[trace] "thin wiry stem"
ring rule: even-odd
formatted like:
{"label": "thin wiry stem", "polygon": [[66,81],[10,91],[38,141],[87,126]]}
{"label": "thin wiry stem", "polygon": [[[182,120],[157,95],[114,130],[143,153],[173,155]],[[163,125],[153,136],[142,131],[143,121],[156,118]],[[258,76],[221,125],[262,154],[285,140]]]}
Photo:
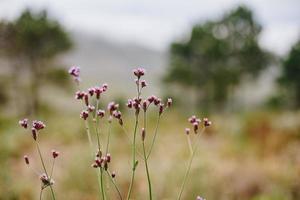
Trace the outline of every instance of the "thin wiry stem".
{"label": "thin wiry stem", "polygon": [[191,140],[190,135],[187,135],[187,139],[190,152],[191,156],[193,152],[193,150]]}
{"label": "thin wiry stem", "polygon": [[109,148],[110,141],[111,129],[111,123],[113,122],[109,122],[108,129],[107,143],[106,146],[106,155],[107,155]]}
{"label": "thin wiry stem", "polygon": [[[133,184],[135,176],[135,172],[138,162],[136,160],[136,136],[137,130],[139,119],[139,113],[136,113],[135,121],[135,125],[133,135],[132,152],[132,173],[131,180],[127,196],[127,200],[129,200],[131,195]],[[140,89],[139,85],[140,83],[138,78],[137,87],[137,97],[138,101],[140,97]]]}
{"label": "thin wiry stem", "polygon": [[93,148],[93,145],[90,132],[89,125],[87,120],[85,120],[85,124],[86,132],[87,134],[90,147]]}
{"label": "thin wiry stem", "polygon": [[[48,179],[49,179],[49,178],[45,165],[40,149],[39,145],[37,140],[35,140],[38,152],[43,168]],[[52,198],[53,200],[57,199],[55,197],[54,191],[52,187],[51,183],[49,184],[52,196]],[[48,180],[51,181],[51,180],[52,179]]]}
{"label": "thin wiry stem", "polygon": [[108,175],[109,178],[110,176],[110,179],[114,186],[117,192],[120,199],[121,200],[123,200],[120,190],[112,177],[110,172],[108,170],[106,171]]}
{"label": "thin wiry stem", "polygon": [[52,176],[55,163],[55,158],[53,158],[52,167],[51,168],[50,179],[51,181]]}
{"label": "thin wiry stem", "polygon": [[104,186],[103,179],[103,170],[104,169],[100,168],[101,175],[100,178],[101,184],[101,188],[102,200],[103,200],[107,199],[105,198],[105,194],[103,184]]}
{"label": "thin wiry stem", "polygon": [[157,121],[155,129],[155,131],[151,144],[150,149],[147,155],[146,159],[148,159],[151,153],[156,139],[158,130],[159,124],[161,117],[161,115],[159,115]]}
{"label": "thin wiry stem", "polygon": [[[182,195],[182,193],[186,184],[187,178],[190,171],[193,159],[194,159],[195,153],[199,145],[200,141],[200,140],[201,139],[197,138],[198,140],[196,141],[192,150],[192,154],[189,161],[187,169],[185,173],[183,181],[179,194],[177,198],[177,200],[180,200]],[[200,134],[201,136],[205,129],[204,127],[201,132],[200,132],[198,137],[200,137]]]}
{"label": "thin wiry stem", "polygon": [[41,187],[39,198],[39,200],[42,200],[42,195],[43,189]]}
{"label": "thin wiry stem", "polygon": [[[144,158],[145,168],[147,176],[148,185],[149,195],[149,199],[152,200],[152,190],[151,183],[150,174],[148,166],[148,160],[146,155],[145,144],[144,140],[143,138],[142,145]],[[146,132],[146,112],[144,112],[144,128]]]}

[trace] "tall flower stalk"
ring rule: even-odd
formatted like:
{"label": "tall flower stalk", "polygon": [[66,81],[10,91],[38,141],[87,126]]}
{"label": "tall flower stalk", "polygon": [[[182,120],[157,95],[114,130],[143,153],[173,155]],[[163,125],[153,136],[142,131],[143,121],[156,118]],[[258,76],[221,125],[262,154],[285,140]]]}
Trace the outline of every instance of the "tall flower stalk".
{"label": "tall flower stalk", "polygon": [[206,118],[203,119],[203,127],[199,134],[198,133],[199,126],[201,122],[201,120],[195,116],[193,116],[189,118],[189,122],[192,124],[195,135],[196,134],[198,134],[198,136],[196,135],[196,140],[194,146],[192,147],[189,134],[190,134],[190,129],[188,128],[185,129],[186,134],[188,138],[188,143],[191,153],[191,155],[188,164],[183,180],[180,191],[178,195],[177,200],[180,200],[187,181],[188,175],[189,175],[192,164],[193,161],[198,147],[200,142],[199,138],[203,133],[205,130],[205,128],[211,125],[211,121],[210,121]]}
{"label": "tall flower stalk", "polygon": [[[55,163],[55,159],[58,157],[59,153],[58,151],[52,150],[52,154],[53,160],[50,175],[48,172],[40,149],[39,142],[39,131],[45,128],[47,126],[41,121],[35,120],[32,122],[31,131],[32,137],[36,146],[37,151],[41,162],[42,168],[43,173],[39,174],[40,173],[36,173],[38,174],[41,181],[41,187],[40,192],[39,199],[42,199],[43,190],[48,187],[50,188],[52,199],[55,200],[55,194],[53,188],[54,180],[52,179],[53,171]],[[24,119],[19,121],[19,123],[23,128],[27,129],[29,125],[28,120],[29,119]],[[29,158],[26,154],[24,157],[25,162],[29,167],[30,161],[29,163]],[[37,169],[33,171],[37,172]]]}

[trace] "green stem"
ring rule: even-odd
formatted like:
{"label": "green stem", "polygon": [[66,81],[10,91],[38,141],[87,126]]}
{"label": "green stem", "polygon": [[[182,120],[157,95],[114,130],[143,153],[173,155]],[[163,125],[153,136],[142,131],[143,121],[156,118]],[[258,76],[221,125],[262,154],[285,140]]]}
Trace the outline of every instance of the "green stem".
{"label": "green stem", "polygon": [[50,179],[51,181],[52,176],[55,163],[55,158],[53,158],[52,167],[51,168]]}
{"label": "green stem", "polygon": [[135,174],[136,164],[136,160],[135,156],[136,152],[136,135],[138,123],[138,115],[136,115],[136,119],[134,131],[133,143],[132,148],[132,153],[133,157],[132,164],[132,173],[131,180],[127,196],[127,200],[131,199],[130,198],[131,193],[133,185]]}
{"label": "green stem", "polygon": [[[188,175],[190,171],[193,159],[194,159],[195,153],[199,145],[200,141],[200,139],[196,138],[198,139],[195,144],[193,148],[192,152],[188,165],[187,169],[185,173],[183,181],[179,194],[177,198],[177,200],[180,200],[182,195],[182,193],[186,184],[186,183],[188,176]],[[201,132],[200,134],[199,132],[199,138],[200,136],[203,132],[204,132],[205,128],[203,128]]]}
{"label": "green stem", "polygon": [[110,176],[110,179],[114,186],[117,191],[118,195],[120,199],[121,200],[123,200],[121,193],[113,178],[112,177],[110,172],[108,171],[106,171],[108,175],[109,178]]}
{"label": "green stem", "polygon": [[41,187],[40,195],[39,196],[39,200],[42,200],[42,195],[43,189]]}
{"label": "green stem", "polygon": [[[149,199],[152,200],[152,191],[151,182],[149,170],[148,165],[148,160],[146,155],[145,144],[144,139],[142,142],[143,153],[145,166],[147,177],[148,185],[149,195]],[[144,128],[146,132],[146,126],[147,124],[146,121],[147,123],[146,118],[146,112],[144,112]]]}
{"label": "green stem", "polygon": [[[45,165],[44,160],[43,160],[39,145],[37,141],[38,140],[35,140],[39,156],[44,170],[47,176],[47,178],[49,178]],[[49,185],[50,187],[51,192],[52,196],[52,199],[55,200],[55,195],[51,184]],[[51,180],[52,179],[48,180],[51,181]]]}
{"label": "green stem", "polygon": [[146,158],[146,154],[144,140],[143,143],[143,148],[144,156],[144,160],[146,171],[148,184],[149,196],[150,200],[152,200],[152,189],[151,184],[150,175],[148,167],[148,159]]}
{"label": "green stem", "polygon": [[110,141],[111,129],[111,123],[113,122],[109,122],[109,123],[108,127],[109,125],[108,130],[108,135],[106,149],[106,155],[107,155],[109,148]]}
{"label": "green stem", "polygon": [[104,189],[103,184],[104,186],[103,179],[103,170],[104,169],[100,168],[101,175],[100,179],[101,183],[101,190],[102,196],[102,200],[103,200],[107,199],[105,197]]}
{"label": "green stem", "polygon": [[[135,176],[135,171],[137,166],[136,155],[136,137],[137,129],[139,118],[139,113],[136,113],[135,116],[135,124],[133,136],[132,153],[132,174],[129,188],[127,196],[127,200],[129,200],[131,195],[133,184]],[[138,78],[137,87],[137,99],[139,99],[141,94],[140,88],[139,85],[139,80]]]}

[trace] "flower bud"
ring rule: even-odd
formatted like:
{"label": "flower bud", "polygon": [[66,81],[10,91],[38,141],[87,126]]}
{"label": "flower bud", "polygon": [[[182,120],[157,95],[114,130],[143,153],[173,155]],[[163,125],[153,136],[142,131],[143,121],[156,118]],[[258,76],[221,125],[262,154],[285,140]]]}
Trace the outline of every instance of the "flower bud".
{"label": "flower bud", "polygon": [[95,107],[90,105],[89,104],[87,109],[89,112],[93,112],[95,109]]}
{"label": "flower bud", "polygon": [[194,130],[194,132],[196,135],[199,127],[199,124],[196,122],[194,122],[193,124]]}
{"label": "flower bud", "polygon": [[90,95],[91,96],[93,96],[95,92],[95,88],[90,88],[89,87],[88,92]]}
{"label": "flower bud", "polygon": [[173,102],[171,98],[168,98],[167,101],[167,106],[170,107],[171,107]]}
{"label": "flower bud", "polygon": [[85,110],[81,112],[80,117],[85,120],[87,119],[89,115],[87,111],[86,112]]}
{"label": "flower bud", "polygon": [[108,84],[106,83],[105,82],[102,86],[102,91],[105,92],[108,88]]}
{"label": "flower bud", "polygon": [[130,99],[129,98],[127,103],[128,104],[126,104],[128,108],[132,108],[133,104],[133,101]]}
{"label": "flower bud", "polygon": [[79,100],[83,99],[84,96],[84,92],[80,91],[77,91],[75,94],[75,99]]}
{"label": "flower bud", "polygon": [[164,109],[164,104],[160,103],[159,108],[159,115],[161,115],[163,113]]}
{"label": "flower bud", "polygon": [[26,118],[24,119],[19,121],[19,123],[23,128],[27,129],[28,125],[28,119]]}
{"label": "flower bud", "polygon": [[35,141],[37,138],[37,130],[34,128],[31,129],[32,133],[32,136]]}
{"label": "flower bud", "polygon": [[52,150],[52,156],[54,159],[59,156],[60,153],[58,151]]}
{"label": "flower bud", "polygon": [[94,90],[95,90],[96,98],[99,99],[100,99],[100,96],[103,91],[103,88],[97,87],[95,87]]}
{"label": "flower bud", "polygon": [[161,103],[161,99],[159,98],[155,98],[154,101],[154,103],[156,106],[160,104]]}
{"label": "flower bud", "polygon": [[84,101],[86,106],[90,105],[89,104],[89,97],[87,93],[85,93],[84,96]]}
{"label": "flower bud", "polygon": [[111,160],[111,155],[109,153],[106,155],[106,159],[109,164]]}
{"label": "flower bud", "polygon": [[188,136],[190,133],[190,128],[185,128],[185,132]]}
{"label": "flower bud", "polygon": [[197,196],[196,200],[205,200],[205,199],[199,196]]}
{"label": "flower bud", "polygon": [[147,99],[150,104],[153,102],[154,102],[155,99],[157,99],[157,97],[153,95],[151,96],[147,98],[149,99]]}
{"label": "flower bud", "polygon": [[29,159],[27,155],[24,155],[24,159],[26,164],[29,165]]}
{"label": "flower bud", "polygon": [[145,128],[142,128],[142,132],[141,137],[142,135],[142,141],[146,140],[145,139],[146,133]]}
{"label": "flower bud", "polygon": [[212,122],[207,119],[209,118],[205,118],[203,119],[204,123],[205,128],[206,127],[211,126]]}
{"label": "flower bud", "polygon": [[143,88],[147,86],[147,84],[145,80],[142,80],[141,83],[141,87]]}
{"label": "flower bud", "polygon": [[98,164],[96,163],[92,163],[91,167],[96,168],[98,167]]}
{"label": "flower bud", "polygon": [[114,177],[115,179],[116,173],[114,171],[113,171],[111,175],[113,179]]}
{"label": "flower bud", "polygon": [[97,112],[97,116],[100,116],[98,117],[103,118],[105,114],[105,111],[103,110],[98,110]]}
{"label": "flower bud", "polygon": [[144,112],[146,112],[148,104],[146,100],[144,100],[142,105]]}

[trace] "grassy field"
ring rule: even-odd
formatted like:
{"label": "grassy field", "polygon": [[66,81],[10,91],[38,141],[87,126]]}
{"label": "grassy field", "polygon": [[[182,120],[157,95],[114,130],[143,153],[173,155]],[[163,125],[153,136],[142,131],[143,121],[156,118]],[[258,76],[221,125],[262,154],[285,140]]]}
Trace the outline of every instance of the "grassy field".
{"label": "grassy field", "polygon": [[[201,137],[200,147],[196,155],[184,194],[184,199],[194,199],[198,194],[210,200],[232,200],[236,199],[267,200],[295,200],[300,198],[300,112],[254,112],[246,114],[218,115],[211,116],[213,124]],[[59,199],[97,199],[98,189],[96,171],[91,166],[92,158],[82,120],[74,113],[54,113],[41,115],[40,119],[45,121],[47,128],[40,133],[42,152],[50,165],[51,149],[56,149],[62,152],[56,163],[54,174],[55,183],[54,188]],[[26,166],[22,156],[27,153],[31,158],[31,168],[41,169],[30,133],[26,132],[17,125],[18,119],[8,119],[2,117],[0,123],[0,167],[0,199],[38,199],[40,180],[33,170]],[[189,155],[187,140],[184,130],[188,125],[187,118],[190,114],[175,110],[164,113],[158,133],[158,139],[150,159],[150,171],[152,178],[155,199],[174,199],[178,194],[186,167]],[[130,149],[129,142],[124,132],[115,122],[112,130],[111,147],[112,162],[110,168],[116,172],[116,180],[123,194],[126,194],[130,181]],[[133,193],[134,199],[144,199],[147,193],[147,182],[143,162],[139,163]],[[134,121],[124,116],[125,128],[131,133]],[[118,199],[112,185],[106,184],[110,199]],[[101,139],[105,141],[107,133],[107,126],[101,126]],[[149,126],[154,130],[156,115],[149,116]],[[154,132],[148,131],[146,138],[148,144]],[[140,151],[141,139],[139,134],[138,141]],[[44,197],[51,194],[46,191]]]}

